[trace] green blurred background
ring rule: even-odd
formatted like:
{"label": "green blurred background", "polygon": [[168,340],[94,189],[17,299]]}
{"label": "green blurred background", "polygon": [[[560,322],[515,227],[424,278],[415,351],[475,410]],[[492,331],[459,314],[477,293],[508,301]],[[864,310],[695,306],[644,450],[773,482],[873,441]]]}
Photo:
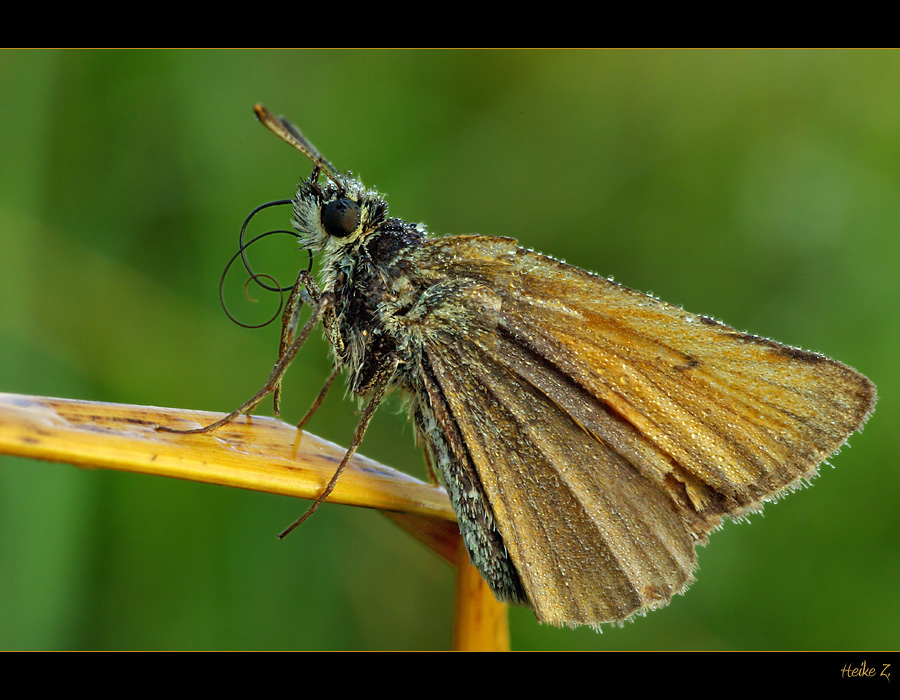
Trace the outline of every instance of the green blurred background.
{"label": "green blurred background", "polygon": [[[605,633],[539,627],[528,610],[511,611],[512,645],[518,649],[897,649],[900,624],[898,376],[900,263],[900,54],[895,52],[447,51],[8,51],[0,53],[0,391],[228,412],[253,393],[266,377],[276,354],[278,327],[249,331],[231,324],[218,305],[217,285],[244,216],[258,203],[291,196],[310,164],[256,123],[251,108],[257,101],[295,121],[330,160],[388,195],[392,215],[426,223],[434,233],[481,233],[517,237],[521,243],[754,333],[831,355],[861,370],[878,384],[881,400],[870,423],[809,488],[742,524],[728,524],[700,554],[698,582],[667,608]],[[453,576],[451,568],[373,511],[328,505],[283,543],[274,536],[305,509],[305,502],[220,487],[3,457],[0,461],[0,649],[440,649],[449,647]],[[361,452],[398,469],[425,476],[410,428],[394,401],[369,430]],[[301,416],[329,371],[327,348],[316,338],[288,373],[284,414],[289,419]],[[308,429],[346,445],[356,424],[355,403],[334,392]],[[259,267],[288,283],[307,259],[285,238],[269,240],[253,253]],[[277,302],[260,294],[261,305],[234,309],[246,320],[260,320]],[[288,223],[283,208],[261,216],[256,232]],[[242,278],[234,276],[228,292],[237,301]]]}

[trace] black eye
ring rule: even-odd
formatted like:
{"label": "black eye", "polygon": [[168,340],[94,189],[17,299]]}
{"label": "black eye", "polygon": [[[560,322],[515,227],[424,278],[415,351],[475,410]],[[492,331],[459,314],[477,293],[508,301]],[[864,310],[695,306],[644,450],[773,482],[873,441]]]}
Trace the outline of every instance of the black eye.
{"label": "black eye", "polygon": [[322,224],[325,230],[329,235],[341,238],[349,235],[357,228],[360,222],[360,207],[356,202],[344,198],[329,202],[323,209],[321,215]]}

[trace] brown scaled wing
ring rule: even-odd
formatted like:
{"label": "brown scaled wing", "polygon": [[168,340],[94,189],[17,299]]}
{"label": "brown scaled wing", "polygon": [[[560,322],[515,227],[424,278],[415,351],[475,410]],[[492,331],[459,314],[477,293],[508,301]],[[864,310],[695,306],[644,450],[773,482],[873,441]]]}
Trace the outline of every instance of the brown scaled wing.
{"label": "brown scaled wing", "polygon": [[559,625],[592,625],[623,620],[636,612],[664,605],[691,582],[696,562],[695,548],[725,516],[737,517],[807,477],[863,424],[875,402],[875,386],[855,370],[825,357],[746,334],[560,262],[520,248],[511,239],[461,236],[435,239],[422,247],[414,268],[420,283],[437,284],[466,280],[456,303],[423,318],[424,350],[493,509],[499,530],[539,620]]}

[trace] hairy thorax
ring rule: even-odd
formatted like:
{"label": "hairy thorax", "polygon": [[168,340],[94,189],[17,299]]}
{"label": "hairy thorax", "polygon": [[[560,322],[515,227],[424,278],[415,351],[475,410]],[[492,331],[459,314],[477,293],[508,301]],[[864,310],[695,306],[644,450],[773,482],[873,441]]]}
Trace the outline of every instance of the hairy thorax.
{"label": "hairy thorax", "polygon": [[425,291],[424,283],[416,278],[412,259],[425,240],[426,233],[420,228],[397,219],[388,219],[384,224],[364,238],[356,241],[326,266],[322,286],[335,294],[335,318],[331,328],[326,330],[339,363],[347,370],[350,392],[363,396],[393,366],[395,357],[400,360],[401,369],[394,382],[404,383],[402,365],[410,361],[413,350],[403,329],[408,325],[405,320]]}

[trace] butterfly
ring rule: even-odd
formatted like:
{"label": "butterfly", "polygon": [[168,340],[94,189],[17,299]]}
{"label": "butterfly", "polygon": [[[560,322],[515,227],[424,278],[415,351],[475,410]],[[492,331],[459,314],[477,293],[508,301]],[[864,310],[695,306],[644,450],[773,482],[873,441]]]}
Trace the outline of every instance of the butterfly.
{"label": "butterfly", "polygon": [[[313,161],[313,169],[292,200],[294,230],[310,257],[310,268],[301,270],[287,300],[278,362],[264,388],[232,414],[195,432],[207,431],[254,409],[268,394],[274,394],[277,412],[283,373],[313,330],[321,324],[333,352],[334,368],[307,419],[341,371],[352,394],[369,399],[342,465],[301,522],[325,500],[360,443],[374,411],[390,390],[403,390],[431,472],[437,472],[449,495],[469,557],[499,600],[531,607],[539,621],[559,625],[600,627],[664,605],[693,581],[698,549],[725,518],[737,519],[802,484],[864,424],[876,404],[876,386],[856,370],[826,357],[748,334],[519,246],[514,239],[474,235],[434,237],[423,227],[390,217],[384,197],[333,167],[291,123],[256,105],[259,121]],[[313,253],[321,260],[317,279],[311,272]],[[306,305],[312,312],[302,325],[299,311]]]}

